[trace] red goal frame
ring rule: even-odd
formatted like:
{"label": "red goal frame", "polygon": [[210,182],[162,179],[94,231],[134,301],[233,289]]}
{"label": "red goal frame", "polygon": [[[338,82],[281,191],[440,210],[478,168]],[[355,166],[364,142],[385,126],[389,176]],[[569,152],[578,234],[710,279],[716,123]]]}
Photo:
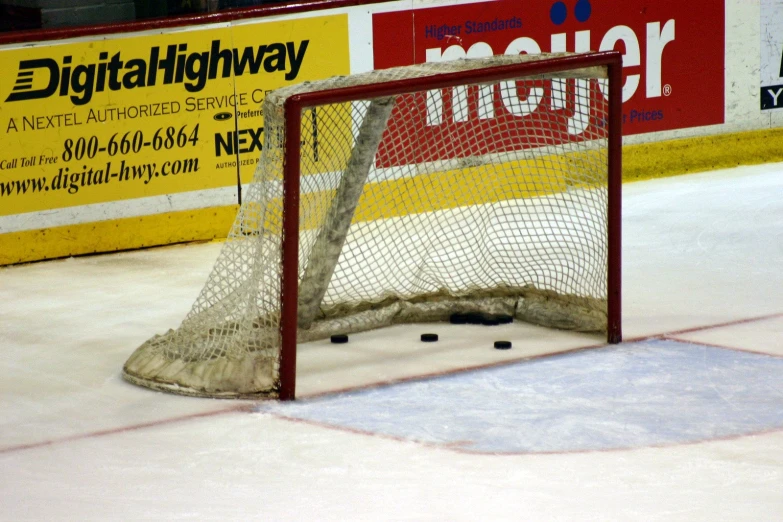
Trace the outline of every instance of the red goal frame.
{"label": "red goal frame", "polygon": [[622,171],[622,56],[617,50],[576,55],[571,55],[510,65],[441,74],[424,78],[417,78],[298,94],[286,99],[284,108],[285,130],[283,189],[283,226],[280,334],[281,342],[279,377],[280,381],[279,400],[293,400],[295,396],[297,342],[298,246],[299,218],[301,120],[303,109],[333,103],[348,102],[361,99],[387,97],[415,91],[443,89],[471,83],[500,81],[516,77],[553,73],[582,68],[602,66],[607,68],[608,76],[608,222],[607,341],[612,344],[621,342],[621,193]]}

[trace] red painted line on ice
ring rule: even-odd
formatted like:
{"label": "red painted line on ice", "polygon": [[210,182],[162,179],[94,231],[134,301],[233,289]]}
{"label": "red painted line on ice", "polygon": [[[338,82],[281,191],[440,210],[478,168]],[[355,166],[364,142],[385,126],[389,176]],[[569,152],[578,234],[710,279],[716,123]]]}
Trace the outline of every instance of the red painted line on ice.
{"label": "red painted line on ice", "polygon": [[[162,419],[139,424],[80,434],[25,444],[0,448],[0,454],[16,452],[70,442],[124,433],[196,419],[232,413],[257,413],[256,403],[245,403],[224,409]],[[424,380],[485,369],[505,366],[528,360],[532,360],[593,349],[617,346],[600,343],[544,354],[516,358],[487,364],[408,377],[314,394],[299,397],[309,399],[343,394],[356,391],[378,388],[408,382]],[[748,350],[710,345],[686,339],[676,339],[677,335],[779,318],[783,317],[783,312],[764,316],[743,319],[636,338],[625,339],[624,343],[648,340],[664,339],[742,351]],[[328,428],[373,436],[381,436],[371,432],[365,432],[272,414],[279,418]],[[462,449],[466,442],[439,444],[418,442],[427,446],[474,454],[484,454]],[[676,446],[731,439],[768,433],[767,431],[686,443],[674,443],[670,446]],[[659,447],[658,445],[607,450],[580,450],[573,453],[581,453],[595,451],[615,451]],[[542,455],[548,454],[543,452],[532,452],[528,453],[511,453],[507,455]],[[407,439],[385,436],[388,439],[409,442],[417,442]],[[757,354],[775,356],[764,352],[749,352]],[[502,453],[486,453],[486,455],[506,455]],[[554,455],[570,452],[553,452]]]}
{"label": "red painted line on ice", "polygon": [[448,376],[511,365],[516,363],[583,351],[611,346],[603,343],[572,348],[560,351],[512,358],[485,364],[445,370],[386,380],[364,385],[359,385],[311,394],[298,394],[297,399],[310,399],[345,394],[353,392],[386,387],[405,383],[421,381]]}
{"label": "red painted line on ice", "polygon": [[722,328],[726,327],[735,326],[774,319],[783,318],[783,313],[776,313],[757,317],[741,319],[719,323],[711,325],[696,327],[641,337],[637,338],[626,339],[622,342],[634,342],[668,337]]}
{"label": "red painted line on ice", "polygon": [[139,424],[91,432],[19,445],[4,448],[0,448],[0,454],[9,453],[54,445],[62,443],[118,434],[141,430],[147,428],[161,426],[189,420],[214,416],[237,412],[248,412],[255,411],[255,404],[242,404],[231,408],[162,419]]}
{"label": "red painted line on ice", "polygon": [[448,450],[460,453],[487,456],[498,456],[502,457],[509,456],[563,455],[597,453],[612,453],[626,451],[632,451],[652,449],[666,449],[670,448],[696,445],[716,442],[716,443],[742,439],[742,438],[768,435],[778,433],[783,433],[783,428],[772,428],[770,429],[753,432],[730,435],[706,439],[701,439],[682,442],[675,442],[634,446],[612,448],[575,450],[545,451],[537,452],[533,451],[523,452],[490,452],[466,450],[462,448],[452,448],[445,445],[443,447]]}
{"label": "red painted line on ice", "polygon": [[681,343],[690,344],[712,348],[734,351],[751,354],[771,357],[776,358],[783,358],[783,355],[779,354],[774,354],[767,351],[747,349],[748,348],[740,348],[733,346],[722,345],[700,341],[674,336],[664,335],[661,339],[669,340]]}
{"label": "red painted line on ice", "polygon": [[[537,355],[525,356],[479,365],[422,374],[414,376],[387,380],[365,385],[360,385],[310,394],[299,394],[298,399],[310,399],[344,394],[352,392],[380,388],[404,383],[420,381],[474,371],[494,368],[542,358],[574,353],[586,350],[616,346],[603,343],[592,344],[560,351],[546,353]],[[758,317],[741,319],[716,324],[633,338],[623,340],[623,343],[640,342],[650,340],[660,340],[665,339],[696,344],[705,344],[686,339],[675,338],[674,336],[703,331],[774,319],[783,317],[783,313],[777,313]],[[775,355],[762,352],[714,345],[717,348],[730,349],[749,353]]]}
{"label": "red painted line on ice", "polygon": [[608,448],[540,451],[492,452],[488,451],[465,449],[474,441],[464,440],[441,442],[434,442],[375,432],[303,418],[291,417],[275,412],[264,412],[259,412],[281,420],[345,433],[364,436],[396,442],[410,443],[432,449],[446,450],[462,454],[486,456],[508,457],[513,456],[532,456],[565,455],[599,453],[611,453],[651,449],[664,449],[676,447],[691,446],[708,443],[732,441],[747,437],[763,436],[778,433],[783,433],[783,428],[772,428],[758,431],[690,441]]}

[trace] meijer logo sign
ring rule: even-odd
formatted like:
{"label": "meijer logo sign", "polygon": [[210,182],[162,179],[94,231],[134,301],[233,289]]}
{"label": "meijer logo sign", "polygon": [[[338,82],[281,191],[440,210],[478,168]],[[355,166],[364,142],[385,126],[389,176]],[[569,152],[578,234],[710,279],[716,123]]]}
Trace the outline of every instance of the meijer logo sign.
{"label": "meijer logo sign", "polygon": [[[724,2],[700,0],[684,3],[678,0],[659,0],[643,9],[633,2],[610,2],[606,0],[572,0],[533,4],[501,0],[380,14],[374,17],[374,54],[376,68],[504,54],[555,52],[584,52],[592,50],[617,50],[623,53],[624,71],[623,95],[624,109],[624,135],[722,123],[724,118]],[[427,125],[434,126],[494,118],[498,110],[507,111],[521,119],[534,117],[537,111],[559,111],[567,117],[567,132],[574,140],[592,128],[591,112],[595,106],[564,99],[549,81],[522,93],[506,84],[493,86],[500,96],[479,96],[478,111],[452,110],[467,103],[464,90],[454,90],[454,106],[442,103],[440,92],[429,93]],[[567,90],[572,93],[588,88],[598,96],[607,96],[605,82],[595,82],[590,86],[580,84],[583,80],[568,80],[576,85]]]}

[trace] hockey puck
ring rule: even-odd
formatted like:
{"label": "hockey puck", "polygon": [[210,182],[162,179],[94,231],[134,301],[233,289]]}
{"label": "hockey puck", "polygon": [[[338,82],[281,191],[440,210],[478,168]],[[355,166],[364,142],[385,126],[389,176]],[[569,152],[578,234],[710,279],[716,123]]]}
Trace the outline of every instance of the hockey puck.
{"label": "hockey puck", "polygon": [[438,334],[430,333],[425,333],[420,336],[421,341],[426,342],[433,342],[438,341]]}
{"label": "hockey puck", "polygon": [[494,348],[504,350],[509,349],[512,347],[512,343],[509,341],[495,341],[494,344]]}
{"label": "hockey puck", "polygon": [[465,314],[467,324],[483,324],[484,314],[480,313],[473,312]]}
{"label": "hockey puck", "polygon": [[456,313],[452,313],[449,318],[449,322],[452,324],[466,324],[467,322],[467,318],[466,314]]}
{"label": "hockey puck", "polygon": [[511,315],[503,314],[499,314],[495,316],[495,317],[498,322],[498,324],[508,324],[513,322],[513,318]]}
{"label": "hockey puck", "polygon": [[331,336],[331,342],[335,344],[343,344],[348,342],[348,335],[344,334],[336,334]]}

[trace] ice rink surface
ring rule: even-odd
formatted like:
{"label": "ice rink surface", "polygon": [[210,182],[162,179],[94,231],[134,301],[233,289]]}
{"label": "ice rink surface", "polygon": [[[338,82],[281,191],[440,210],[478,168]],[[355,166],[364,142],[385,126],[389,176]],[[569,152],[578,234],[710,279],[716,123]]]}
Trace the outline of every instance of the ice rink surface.
{"label": "ice rink surface", "polygon": [[[608,348],[600,337],[547,330],[517,323],[494,327],[437,324],[399,326],[352,336],[347,346],[316,342],[300,346],[297,403],[205,400],[158,393],[125,383],[119,376],[123,362],[147,337],[177,326],[192,305],[220,249],[220,243],[180,246],[0,268],[0,520],[261,520],[265,521],[686,520],[783,520],[783,164],[770,164],[624,185],[623,206],[624,344]],[[493,350],[492,340],[511,339],[512,350]],[[422,332],[438,332],[438,343],[420,343]]]}

